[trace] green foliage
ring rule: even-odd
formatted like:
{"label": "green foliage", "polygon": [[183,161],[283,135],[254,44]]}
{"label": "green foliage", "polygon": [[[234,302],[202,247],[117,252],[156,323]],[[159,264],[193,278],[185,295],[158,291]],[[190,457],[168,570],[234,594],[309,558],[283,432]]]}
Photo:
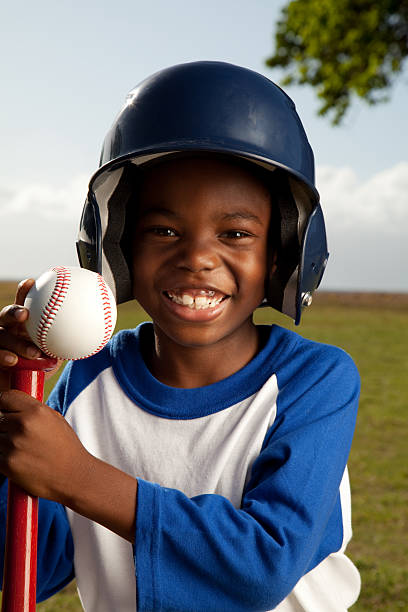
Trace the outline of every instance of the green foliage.
{"label": "green foliage", "polygon": [[395,75],[400,72],[408,52],[408,0],[291,0],[282,10],[275,36],[275,52],[266,62],[268,66],[283,68],[286,75],[281,84],[309,84],[314,88],[322,103],[318,111],[320,115],[333,114],[332,123],[339,125],[355,94],[371,105],[388,100],[386,92],[392,85]]}

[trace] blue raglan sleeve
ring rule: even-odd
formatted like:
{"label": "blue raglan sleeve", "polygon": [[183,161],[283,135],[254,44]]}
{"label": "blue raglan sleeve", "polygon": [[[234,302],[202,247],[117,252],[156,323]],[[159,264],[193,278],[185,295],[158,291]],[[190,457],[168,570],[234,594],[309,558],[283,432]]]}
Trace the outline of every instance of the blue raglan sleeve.
{"label": "blue raglan sleeve", "polygon": [[354,431],[359,391],[359,376],[351,359],[339,349],[328,347],[324,349],[308,350],[306,356],[301,349],[281,364],[277,373],[279,391],[277,416],[267,435],[261,452],[254,464],[240,507],[236,510],[226,498],[215,494],[203,494],[190,499],[180,491],[139,480],[136,534],[134,547],[139,610],[251,611],[270,610],[279,604],[292,590],[300,578],[331,553],[341,549],[343,540],[339,487],[344,473]]}
{"label": "blue raglan sleeve", "polygon": [[[54,502],[39,498],[38,525],[37,581],[37,601],[42,601],[50,597],[69,583],[74,577],[74,570],[73,559],[74,553],[73,542],[70,527],[64,507]],[[4,557],[6,530],[8,482],[5,478],[0,488],[0,567],[2,572],[4,564]],[[57,408],[58,401],[57,394],[53,394],[53,407]],[[64,373],[59,383],[60,390],[64,387]],[[58,396],[63,397],[61,390]],[[3,579],[1,574],[1,583]]]}

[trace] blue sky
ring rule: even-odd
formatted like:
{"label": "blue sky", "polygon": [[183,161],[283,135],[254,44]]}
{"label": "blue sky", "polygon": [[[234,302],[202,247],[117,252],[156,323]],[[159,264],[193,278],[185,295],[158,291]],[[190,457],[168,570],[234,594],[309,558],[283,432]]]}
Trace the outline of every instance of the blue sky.
{"label": "blue sky", "polygon": [[[54,264],[75,264],[75,236],[88,180],[96,169],[102,140],[130,89],[147,75],[166,66],[186,61],[205,59],[229,61],[256,70],[277,81],[281,74],[266,67],[264,62],[273,49],[273,30],[283,2],[259,0],[190,1],[182,0],[146,2],[132,1],[39,1],[35,3],[24,1],[3,5],[0,35],[2,96],[0,120],[2,144],[0,187],[1,256],[0,261],[0,278],[35,276]],[[326,217],[331,258],[322,286],[329,289],[408,291],[406,228],[408,224],[408,171],[407,134],[408,75],[406,71],[393,89],[391,103],[371,108],[357,101],[341,127],[333,128],[327,119],[317,117],[318,102],[312,89],[292,87],[286,90],[294,100],[315,153],[317,183]]]}

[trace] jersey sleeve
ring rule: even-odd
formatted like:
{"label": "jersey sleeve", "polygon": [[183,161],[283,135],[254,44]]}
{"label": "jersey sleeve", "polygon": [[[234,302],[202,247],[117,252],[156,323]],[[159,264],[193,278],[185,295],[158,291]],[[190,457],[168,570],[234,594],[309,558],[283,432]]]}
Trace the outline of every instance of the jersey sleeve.
{"label": "jersey sleeve", "polygon": [[266,436],[262,450],[255,462],[239,508],[235,508],[227,498],[214,494],[205,494],[189,498],[180,491],[139,480],[136,530],[134,547],[139,609],[243,611],[270,610],[278,605],[292,590],[300,578],[330,554],[343,548],[343,534],[339,489],[345,469],[354,430],[359,392],[359,376],[351,359],[339,349],[328,347],[323,350],[298,350],[279,365],[277,372],[279,391],[277,416]]}

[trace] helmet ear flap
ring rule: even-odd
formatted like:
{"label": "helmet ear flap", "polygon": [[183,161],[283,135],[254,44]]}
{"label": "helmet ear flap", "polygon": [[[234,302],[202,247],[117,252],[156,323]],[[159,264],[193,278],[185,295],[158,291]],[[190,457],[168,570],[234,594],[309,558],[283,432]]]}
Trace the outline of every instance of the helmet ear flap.
{"label": "helmet ear flap", "polygon": [[102,274],[101,233],[101,222],[99,208],[92,191],[90,190],[84,205],[81,218],[78,238],[76,245],[78,257],[81,267]]}
{"label": "helmet ear flap", "polygon": [[[271,249],[269,257],[269,274],[267,279],[265,292],[267,304],[279,311],[284,312],[285,293],[288,289],[288,285],[299,263],[300,247],[298,235],[299,212],[286,175],[280,169],[273,172],[271,184],[272,208],[271,226],[269,233],[269,242]],[[291,312],[284,313],[294,317],[294,307]]]}
{"label": "helmet ear flap", "polygon": [[296,299],[296,316],[295,325],[299,324],[302,310],[306,306],[310,306],[312,299],[312,293],[319,287],[328,260],[329,254],[327,248],[327,242],[325,224],[322,210],[319,203],[310,216],[304,233],[298,278],[298,283]]}
{"label": "helmet ear flap", "polygon": [[[266,282],[266,301],[268,305],[293,317],[296,326],[300,321],[303,308],[311,304],[313,292],[318,288],[328,261],[328,256],[326,232],[323,214],[320,204],[316,205],[309,217],[303,233],[301,246],[298,237],[298,211],[294,201],[282,183],[279,197],[280,223],[280,240],[275,238],[276,249],[275,256],[271,256],[269,268],[270,272]],[[271,245],[274,239],[271,234]]]}

